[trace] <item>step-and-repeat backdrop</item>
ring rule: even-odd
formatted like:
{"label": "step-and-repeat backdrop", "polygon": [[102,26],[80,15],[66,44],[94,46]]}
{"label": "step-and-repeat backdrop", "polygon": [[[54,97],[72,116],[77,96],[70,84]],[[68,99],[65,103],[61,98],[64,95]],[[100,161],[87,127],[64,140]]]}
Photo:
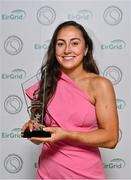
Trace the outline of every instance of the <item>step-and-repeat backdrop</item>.
{"label": "step-and-repeat backdrop", "polygon": [[37,78],[36,74],[38,74],[44,55],[47,49],[53,32],[57,25],[62,22],[68,20],[72,20],[76,21],[84,26],[92,38],[94,43],[94,55],[97,63],[100,69],[101,75],[111,80],[115,89],[117,100],[117,105],[119,116],[119,122],[120,126],[119,131],[119,143],[115,149],[100,149],[102,154],[104,168],[109,179],[131,179],[130,169],[131,171],[131,157],[130,153],[131,147],[130,143],[131,119],[129,108],[130,96],[129,92],[131,89],[130,79],[131,75],[131,69],[129,49],[131,40],[130,36],[131,28],[131,2],[128,0],[72,0],[53,0],[42,0],[1,0],[0,3],[1,7],[0,12],[0,57],[1,55],[0,64],[0,137],[0,179],[34,179],[37,167],[37,163],[41,147],[33,144],[27,140],[20,137],[20,129],[23,123],[29,119],[23,94],[22,87],[23,82],[27,85],[31,77]]}

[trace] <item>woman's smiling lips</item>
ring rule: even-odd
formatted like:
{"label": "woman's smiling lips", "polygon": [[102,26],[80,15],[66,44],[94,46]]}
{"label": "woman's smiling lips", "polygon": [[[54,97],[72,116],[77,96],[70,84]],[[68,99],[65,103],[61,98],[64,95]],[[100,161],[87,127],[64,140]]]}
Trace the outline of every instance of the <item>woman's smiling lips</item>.
{"label": "woman's smiling lips", "polygon": [[63,59],[66,60],[74,60],[75,56],[63,56]]}

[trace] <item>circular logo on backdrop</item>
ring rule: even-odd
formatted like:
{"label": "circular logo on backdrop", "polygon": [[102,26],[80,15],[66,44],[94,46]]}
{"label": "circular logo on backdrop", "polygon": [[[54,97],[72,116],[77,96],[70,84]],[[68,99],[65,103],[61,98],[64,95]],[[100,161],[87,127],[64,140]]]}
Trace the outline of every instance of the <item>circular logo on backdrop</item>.
{"label": "circular logo on backdrop", "polygon": [[50,7],[46,6],[45,6],[43,7],[42,7],[38,10],[37,15],[38,22],[43,25],[49,25],[53,23],[56,17],[56,15],[55,10]]}
{"label": "circular logo on backdrop", "polygon": [[10,36],[5,40],[4,47],[5,51],[9,54],[12,55],[16,55],[21,52],[22,48],[23,48],[23,44],[22,40],[18,37],[13,35],[14,36]]}
{"label": "circular logo on backdrop", "polygon": [[120,111],[121,110],[125,108],[126,104],[126,102],[122,99],[116,99],[117,107]]}
{"label": "circular logo on backdrop", "polygon": [[116,25],[120,23],[122,19],[123,13],[122,12],[118,7],[114,6],[111,6],[107,8],[104,12],[103,17],[106,23],[110,25]]}
{"label": "circular logo on backdrop", "polygon": [[109,79],[109,81],[110,79],[113,84],[114,85],[118,84],[121,80],[122,78],[122,72],[118,67],[114,66],[110,66],[106,68],[103,74],[103,76]]}
{"label": "circular logo on backdrop", "polygon": [[15,95],[11,95],[7,97],[4,103],[4,107],[7,112],[11,114],[16,114],[20,112],[22,108],[22,106],[23,104],[21,99],[19,99],[21,98]]}
{"label": "circular logo on backdrop", "polygon": [[4,162],[4,166],[6,170],[10,173],[17,173],[21,170],[23,165],[23,161],[21,157],[15,154],[10,154],[5,158]]}

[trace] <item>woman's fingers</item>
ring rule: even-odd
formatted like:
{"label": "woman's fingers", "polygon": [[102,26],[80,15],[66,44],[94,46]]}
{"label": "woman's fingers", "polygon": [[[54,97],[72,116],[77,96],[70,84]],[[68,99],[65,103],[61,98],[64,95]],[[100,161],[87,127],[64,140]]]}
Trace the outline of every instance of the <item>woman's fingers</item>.
{"label": "woman's fingers", "polygon": [[46,136],[46,138],[40,137],[41,138],[37,137],[31,137],[29,140],[33,142],[38,142],[43,143],[48,142],[46,143],[51,143],[51,138],[47,138]]}
{"label": "woman's fingers", "polygon": [[35,129],[43,129],[45,126],[39,123],[35,120],[29,120],[29,121],[25,123],[21,129],[21,131],[23,134],[25,130],[28,129],[32,132],[34,128]]}
{"label": "woman's fingers", "polygon": [[50,132],[50,133],[54,133],[56,129],[57,128],[51,127],[43,127],[43,131]]}
{"label": "woman's fingers", "polygon": [[33,123],[29,122],[28,125],[28,129],[32,132],[34,125]]}
{"label": "woman's fingers", "polygon": [[23,133],[28,126],[28,123],[25,123],[21,129],[21,133],[22,131]]}
{"label": "woman's fingers", "polygon": [[25,135],[24,134],[24,131],[27,129],[28,125],[28,123],[25,123],[21,129],[21,136]]}
{"label": "woman's fingers", "polygon": [[22,134],[27,128],[31,130],[33,129],[34,120],[29,120],[29,121],[25,123],[21,129]]}

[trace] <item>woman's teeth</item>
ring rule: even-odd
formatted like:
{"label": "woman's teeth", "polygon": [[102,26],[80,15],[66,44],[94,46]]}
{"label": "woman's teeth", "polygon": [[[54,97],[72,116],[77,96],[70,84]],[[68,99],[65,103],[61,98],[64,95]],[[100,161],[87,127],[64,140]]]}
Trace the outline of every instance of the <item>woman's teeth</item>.
{"label": "woman's teeth", "polygon": [[68,56],[64,57],[64,60],[73,60],[75,58],[72,56]]}

